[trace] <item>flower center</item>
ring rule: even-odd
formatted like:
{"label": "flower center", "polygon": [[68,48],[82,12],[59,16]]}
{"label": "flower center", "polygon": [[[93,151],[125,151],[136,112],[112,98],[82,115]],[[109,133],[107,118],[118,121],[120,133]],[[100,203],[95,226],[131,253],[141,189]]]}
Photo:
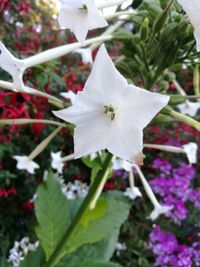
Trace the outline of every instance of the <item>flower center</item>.
{"label": "flower center", "polygon": [[87,13],[88,12],[88,8],[86,4],[84,4],[78,9],[82,12]]}
{"label": "flower center", "polygon": [[112,105],[104,105],[105,111],[104,109],[105,114],[109,115],[109,116],[112,122],[115,118],[116,114],[116,112],[117,108]]}

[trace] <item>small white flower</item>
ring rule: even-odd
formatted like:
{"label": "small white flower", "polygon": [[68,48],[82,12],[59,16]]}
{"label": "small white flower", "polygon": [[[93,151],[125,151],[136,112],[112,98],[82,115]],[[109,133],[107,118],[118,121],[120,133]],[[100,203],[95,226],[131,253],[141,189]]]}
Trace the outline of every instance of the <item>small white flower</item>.
{"label": "small white flower", "polygon": [[17,59],[14,55],[12,55],[10,51],[6,48],[4,44],[0,41],[0,67],[11,75],[13,80],[13,89],[16,91],[25,90],[25,88],[22,77],[23,77],[24,67],[24,62],[23,64],[22,60]]}
{"label": "small white flower", "polygon": [[83,64],[88,64],[88,63],[92,65],[93,63],[92,52],[90,48],[79,48],[81,49],[77,49],[73,52],[79,53],[81,56]]}
{"label": "small white flower", "polygon": [[194,34],[196,41],[197,50],[199,53],[200,49],[200,15],[199,17],[200,11],[200,1],[198,0],[178,0],[178,2],[182,7],[184,11],[185,11],[189,18],[192,25],[193,25],[194,29]]}
{"label": "small white flower", "polygon": [[27,170],[30,174],[34,174],[35,173],[35,169],[38,169],[39,167],[39,165],[35,162],[31,160],[30,160],[28,156],[16,156],[18,155],[12,157],[17,161],[17,165],[16,167],[20,170]]}
{"label": "small white flower", "polygon": [[76,94],[74,92],[70,91],[66,92],[63,92],[59,94],[66,99],[71,100],[69,101],[73,104],[75,102],[75,98]]}
{"label": "small white flower", "polygon": [[132,166],[133,167],[131,163],[125,160],[121,159],[117,158],[119,159],[115,159],[113,162],[113,170],[122,170],[122,169],[128,172],[132,170]]}
{"label": "small white flower", "polygon": [[197,155],[198,145],[196,143],[192,142],[191,142],[187,144],[182,146],[183,149],[187,156],[188,160],[190,164],[194,164],[197,163]]}
{"label": "small white flower", "polygon": [[187,102],[177,105],[177,107],[180,111],[183,114],[188,115],[192,117],[196,116],[197,113],[200,108],[200,102],[195,102],[185,101]]}
{"label": "small white flower", "polygon": [[118,256],[120,256],[121,251],[125,251],[127,248],[126,244],[124,243],[117,242],[115,248],[117,257]]}
{"label": "small white flower", "polygon": [[56,170],[57,170],[57,172],[61,174],[63,171],[64,164],[62,160],[61,155],[62,152],[61,151],[56,153],[52,152],[51,153],[51,157],[52,159],[51,163],[51,167]]}
{"label": "small white flower", "polygon": [[160,215],[164,214],[173,209],[173,207],[171,206],[166,206],[156,205],[148,218],[152,220],[153,221],[157,219]]}
{"label": "small white flower", "polygon": [[141,163],[142,157],[141,157],[143,146],[143,129],[153,118],[169,101],[169,97],[164,95],[150,92],[132,85],[128,85],[126,79],[117,71],[106,50],[103,44],[98,52],[90,75],[82,92],[78,92],[74,103],[70,108],[52,112],[58,117],[64,120],[72,123],[76,125],[74,133],[75,155],[75,159],[85,156],[103,149],[107,149],[113,154],[128,161],[133,162]]}
{"label": "small white flower", "polygon": [[62,5],[60,12],[59,11],[58,21],[61,27],[68,28],[72,31],[73,31],[78,41],[82,43],[83,44],[87,35],[88,31],[93,29],[106,27],[108,25],[106,21],[103,17],[101,13],[97,8],[94,2],[94,0],[63,0],[61,1]]}
{"label": "small white flower", "polygon": [[142,197],[142,195],[139,189],[140,188],[133,186],[135,187],[131,187],[127,188],[125,192],[124,191],[124,196],[126,196],[133,200],[137,198],[138,197]]}

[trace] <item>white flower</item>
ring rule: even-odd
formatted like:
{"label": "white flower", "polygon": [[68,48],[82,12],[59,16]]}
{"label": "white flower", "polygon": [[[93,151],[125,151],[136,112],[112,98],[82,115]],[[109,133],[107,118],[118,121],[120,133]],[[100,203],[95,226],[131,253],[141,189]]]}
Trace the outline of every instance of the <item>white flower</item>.
{"label": "white flower", "polygon": [[173,207],[171,206],[162,206],[159,204],[160,205],[156,205],[148,218],[154,221],[155,220],[162,214],[164,214],[173,209]]}
{"label": "white flower", "polygon": [[125,160],[121,159],[115,159],[113,162],[113,170],[120,170],[122,169],[128,172],[132,170],[132,164],[129,162]]}
{"label": "white flower", "polygon": [[125,192],[124,191],[124,196],[126,196],[133,200],[137,198],[138,197],[142,197],[142,195],[139,189],[140,188],[133,186],[135,187],[131,187],[127,188]]}
{"label": "white flower", "polygon": [[177,105],[177,107],[180,111],[183,114],[188,115],[192,117],[196,116],[197,113],[200,108],[200,102],[195,102],[185,101],[187,102]]}
{"label": "white flower", "polygon": [[93,29],[105,27],[108,25],[106,21],[103,17],[101,13],[97,8],[94,2],[94,0],[62,0],[62,6],[60,12],[59,11],[58,21],[61,27],[68,28],[72,31],[73,31],[77,39],[77,40],[83,44],[87,35],[88,31]]}
{"label": "white flower", "polygon": [[125,251],[127,248],[126,244],[124,243],[117,242],[115,246],[116,254],[118,256],[120,256],[121,251]]}
{"label": "white flower", "polygon": [[13,156],[13,158],[17,161],[17,165],[16,167],[20,170],[27,170],[30,174],[34,174],[35,173],[35,169],[38,169],[39,167],[39,165],[35,162],[31,160],[30,160],[28,156]]}
{"label": "white flower", "polygon": [[72,104],[75,102],[75,98],[76,94],[74,92],[70,91],[66,92],[64,92],[60,93],[61,96],[67,99],[69,99]]}
{"label": "white flower", "polygon": [[81,55],[83,64],[88,64],[88,63],[92,65],[93,63],[92,52],[90,48],[79,48],[81,49],[77,49],[73,52],[79,53]]}
{"label": "white flower", "polygon": [[13,89],[17,91],[18,90],[25,90],[25,88],[22,77],[23,77],[24,67],[24,63],[13,55],[10,52],[0,40],[0,67],[11,75],[13,80]]}
{"label": "white flower", "polygon": [[143,146],[143,129],[152,119],[169,101],[169,97],[159,94],[150,92],[132,85],[128,85],[127,81],[123,77],[116,69],[107,52],[103,44],[98,52],[90,75],[82,92],[78,93],[74,104],[70,108],[52,112],[58,117],[64,120],[72,123],[76,125],[74,133],[75,154],[75,158],[79,158],[100,150],[107,149],[113,154],[119,157],[127,160],[131,162],[141,162],[141,157]]}
{"label": "white flower", "polygon": [[182,146],[183,149],[187,156],[188,160],[190,164],[194,164],[197,163],[197,155],[198,145],[196,143],[192,142],[191,142],[187,144]]}
{"label": "white flower", "polygon": [[58,153],[51,152],[51,159],[52,157],[51,166],[52,168],[57,170],[57,172],[61,174],[63,171],[64,164],[62,160],[61,155],[62,152],[56,152]]}
{"label": "white flower", "polygon": [[8,261],[10,264],[11,262],[13,267],[19,267],[27,254],[32,251],[36,251],[39,245],[39,241],[37,241],[34,243],[30,243],[30,239],[28,237],[24,237],[20,242],[16,241],[14,242],[14,246],[11,250],[10,248]]}
{"label": "white flower", "polygon": [[192,25],[193,25],[194,29],[194,34],[196,41],[197,50],[199,53],[200,49],[200,15],[199,17],[200,11],[200,1],[198,0],[178,0],[178,2],[182,7],[184,11],[185,11],[189,18]]}
{"label": "white flower", "polygon": [[[107,16],[112,15],[116,12],[118,5],[115,5],[110,7],[104,8],[102,10],[104,15]],[[95,2],[96,6],[101,5],[104,3],[108,2],[110,0],[95,0]]]}

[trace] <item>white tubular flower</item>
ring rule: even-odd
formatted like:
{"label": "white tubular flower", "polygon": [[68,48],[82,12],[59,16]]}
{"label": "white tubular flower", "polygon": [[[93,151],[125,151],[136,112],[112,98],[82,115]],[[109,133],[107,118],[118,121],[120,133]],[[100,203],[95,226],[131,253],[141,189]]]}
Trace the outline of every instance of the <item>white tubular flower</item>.
{"label": "white tubular flower", "polygon": [[69,28],[75,35],[78,41],[82,44],[83,44],[86,38],[88,31],[93,29],[106,27],[108,25],[106,21],[103,17],[101,13],[97,8],[94,2],[94,0],[62,0],[62,5],[61,9],[59,13],[58,20],[60,26],[65,28]]}
{"label": "white tubular flower", "polygon": [[17,161],[17,163],[16,167],[20,170],[25,170],[31,174],[34,174],[35,173],[35,169],[38,169],[39,167],[39,165],[35,162],[31,160],[30,160],[28,156],[16,156],[18,155],[12,157]]}
{"label": "white tubular flower", "polygon": [[198,145],[196,143],[192,142],[191,142],[187,144],[182,146],[183,149],[187,156],[188,160],[190,164],[194,164],[197,163],[197,155]]}
{"label": "white tubular flower", "polygon": [[147,217],[153,221],[156,220],[159,216],[166,213],[171,210],[172,210],[173,207],[169,206],[162,206],[159,204],[155,206],[153,211],[151,213],[149,217]]}
{"label": "white tubular flower", "polygon": [[174,208],[171,206],[161,206],[155,196],[154,193],[146,179],[139,167],[136,165],[134,165],[134,166],[137,171],[143,185],[145,191],[147,195],[152,203],[154,207],[154,210],[153,210],[148,218],[152,220],[156,220],[159,216],[166,213],[172,209]]}
{"label": "white tubular flower", "polygon": [[75,98],[76,94],[74,92],[70,91],[66,92],[63,92],[59,94],[66,99],[71,100],[69,101],[73,104],[75,102]]}
{"label": "white tubular flower", "polygon": [[79,53],[81,56],[83,65],[84,64],[90,64],[92,65],[93,63],[92,52],[90,48],[79,48],[81,49],[77,49],[73,52]]}
{"label": "white tubular flower", "polygon": [[0,67],[11,75],[13,80],[13,90],[18,91],[25,91],[25,87],[23,81],[24,63],[13,55],[10,52],[0,40]]}
{"label": "white tubular flower", "polygon": [[180,5],[181,5],[183,9],[189,17],[190,21],[194,28],[194,34],[196,41],[196,45],[198,53],[200,50],[200,15],[199,17],[200,9],[200,1],[198,0],[177,0]]}
{"label": "white tubular flower", "polygon": [[177,107],[180,111],[183,114],[188,115],[192,117],[196,116],[197,113],[200,108],[200,102],[195,102],[185,101],[187,102],[177,105]]}
{"label": "white tubular flower", "polygon": [[51,153],[51,157],[52,161],[51,162],[51,166],[53,169],[57,170],[58,173],[62,174],[63,170],[64,164],[62,160],[61,155],[62,152],[60,151],[56,153],[52,152]]}
{"label": "white tubular flower", "polygon": [[136,199],[138,197],[142,197],[142,195],[139,189],[140,188],[133,186],[135,187],[131,187],[127,188],[125,192],[124,191],[124,196],[128,197],[132,200]]}
{"label": "white tubular flower", "polygon": [[129,162],[125,160],[121,159],[115,159],[113,162],[113,170],[120,170],[122,169],[128,172],[132,170],[132,164]]}
{"label": "white tubular flower", "polygon": [[148,91],[132,85],[128,85],[126,79],[117,71],[106,50],[103,44],[98,52],[90,75],[82,92],[78,93],[74,104],[70,108],[52,112],[58,117],[64,120],[72,123],[76,125],[74,133],[75,155],[76,159],[104,149],[108,149],[113,154],[123,159],[141,164],[143,159],[142,153],[143,145],[143,129],[152,119],[169,101],[169,97],[160,94],[148,92]]}

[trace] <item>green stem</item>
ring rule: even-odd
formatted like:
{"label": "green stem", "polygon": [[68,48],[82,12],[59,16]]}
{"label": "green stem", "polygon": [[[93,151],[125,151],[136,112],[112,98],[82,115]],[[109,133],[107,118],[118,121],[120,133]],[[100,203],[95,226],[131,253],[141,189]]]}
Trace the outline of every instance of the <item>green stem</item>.
{"label": "green stem", "polygon": [[71,224],[64,235],[60,242],[44,266],[45,267],[54,267],[58,262],[60,258],[60,255],[62,255],[62,252],[67,243],[70,242],[70,238],[72,237],[85,213],[88,209],[90,206],[90,204],[93,200],[99,190],[99,186],[101,186],[103,179],[105,182],[105,177],[108,177],[109,173],[109,167],[113,159],[113,155],[109,153],[104,161],[102,170],[97,174],[96,178],[91,186],[89,191],[81,206]]}

